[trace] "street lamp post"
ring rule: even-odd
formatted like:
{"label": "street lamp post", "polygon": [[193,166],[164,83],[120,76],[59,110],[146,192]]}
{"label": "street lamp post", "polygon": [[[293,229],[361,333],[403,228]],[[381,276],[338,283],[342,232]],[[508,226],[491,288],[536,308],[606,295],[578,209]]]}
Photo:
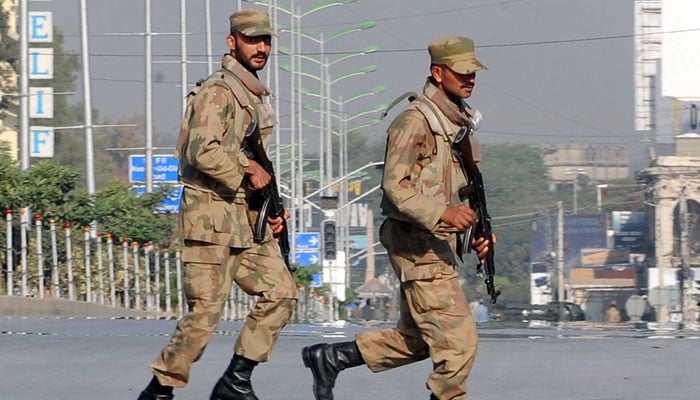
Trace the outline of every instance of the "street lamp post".
{"label": "street lamp post", "polygon": [[[339,154],[340,160],[339,167],[341,176],[347,173],[346,157],[347,155],[347,123],[356,117],[368,114],[372,112],[371,110],[363,112],[350,118],[345,119],[342,117],[344,105],[361,98],[378,94],[384,92],[386,87],[382,85],[373,88],[367,91],[361,92],[344,99],[341,97],[337,100],[324,98],[323,94],[315,93],[308,90],[302,87],[300,91],[304,94],[314,97],[319,97],[323,103],[327,101],[339,108],[339,114],[334,114],[329,111],[331,115],[339,120],[341,126],[339,132],[333,132],[332,127],[330,129],[332,134],[340,137],[340,149]],[[355,126],[352,131],[373,125],[380,122],[378,118],[369,123],[359,126]],[[316,128],[323,129],[323,125],[313,125],[306,121],[302,121],[305,125]],[[323,113],[323,109],[317,109],[307,106],[304,107],[313,111],[320,111],[321,116]]]}
{"label": "street lamp post", "polygon": [[586,170],[579,168],[574,170],[569,169],[566,173],[572,175],[573,175],[572,181],[573,189],[573,213],[576,214],[578,213],[578,180],[580,175],[586,175]]}
{"label": "street lamp post", "polygon": [[[340,115],[329,113],[339,120],[340,124],[338,133],[332,131],[332,134],[337,135],[340,141],[339,158],[339,176],[348,176],[347,149],[347,137],[349,133],[363,128],[375,125],[382,121],[378,118],[369,120],[364,124],[354,126],[349,129],[347,128],[349,122],[365,115],[380,112],[386,109],[387,105],[380,105],[374,108],[359,112],[348,118],[342,118],[343,105],[351,100],[359,98],[375,93],[383,91],[384,87],[376,87],[373,91],[363,93],[353,96],[345,101],[341,98],[337,101],[331,101],[339,105]],[[348,254],[349,225],[348,220],[349,211],[346,207],[350,204],[348,201],[348,180],[343,178],[340,182],[341,186],[338,195],[338,207],[337,209],[339,222],[339,239],[342,247],[345,254]],[[306,121],[303,123],[308,126],[317,127]],[[349,269],[346,269],[348,275],[345,282],[349,282]],[[317,109],[309,108],[315,111],[321,111]],[[366,193],[361,196],[362,197],[370,193]],[[359,197],[352,201],[358,201]]]}
{"label": "street lamp post", "polygon": [[[304,38],[312,41],[318,44],[322,58],[321,60],[302,54],[300,50],[296,55],[298,71],[297,76],[298,87],[302,87],[300,79],[302,75],[310,76],[311,74],[298,73],[301,71],[300,64],[301,59],[311,61],[320,66],[320,74],[318,77],[312,76],[319,81],[320,89],[322,95],[319,98],[321,109],[330,110],[331,104],[324,99],[330,99],[330,67],[337,63],[356,56],[367,54],[378,51],[378,46],[368,46],[357,52],[348,53],[330,62],[324,55],[326,43],[330,41],[354,32],[373,28],[376,26],[376,22],[370,20],[338,31],[326,37],[322,33],[318,38],[311,34],[305,32],[300,29],[292,29],[291,32],[296,35],[297,39]],[[320,127],[326,125],[326,128],[321,128],[321,132],[326,132],[326,137],[319,140],[319,149],[321,170],[321,182],[324,182],[324,169],[328,170],[333,166],[325,157],[326,153],[330,159],[331,153],[330,124],[328,117],[322,113],[319,115]],[[280,51],[287,54],[294,55],[294,51],[281,47]],[[298,103],[301,103],[301,94],[298,90],[292,92],[296,92]],[[296,47],[300,49],[300,42]],[[325,169],[323,166],[327,163]],[[329,179],[333,178],[329,175]]]}
{"label": "street lamp post", "polygon": [[[381,85],[367,91],[358,93],[346,99],[339,98],[338,100],[327,98],[322,94],[312,92],[302,87],[300,91],[304,94],[314,97],[319,97],[322,104],[330,102],[340,110],[339,114],[334,114],[328,109],[324,110],[323,107],[319,108],[315,108],[304,105],[303,107],[315,112],[319,112],[323,121],[324,114],[328,114],[338,119],[341,125],[346,124],[350,119],[346,119],[342,118],[344,105],[358,99],[365,97],[381,93],[387,88]],[[342,126],[339,132],[333,132],[333,128],[328,125],[331,133],[341,138],[341,148],[339,153],[341,158],[339,166],[341,175],[347,172],[345,166],[345,162],[342,158],[345,153],[345,147],[346,143],[344,140],[346,131]],[[317,128],[323,132],[325,124],[313,125],[303,120],[304,125]],[[356,127],[353,129],[359,129],[370,125],[364,125],[361,127]],[[323,147],[322,145],[320,154],[323,158]],[[323,170],[323,164],[322,162],[319,169]],[[369,113],[365,111],[362,115]],[[327,178],[332,179],[332,175]],[[376,123],[380,122],[377,119]]]}
{"label": "street lamp post", "polygon": [[[316,76],[312,74],[302,72],[297,74],[313,78],[319,82],[320,90],[320,94],[315,94],[319,99],[319,107],[324,111],[319,114],[320,133],[326,132],[325,138],[320,136],[319,146],[321,182],[324,182],[324,175],[329,168],[326,164],[326,156],[330,160],[332,153],[330,135],[328,132],[331,130],[329,121],[326,112],[330,112],[332,103],[336,104],[330,96],[330,85],[338,80],[331,81],[330,74],[330,68],[337,63],[353,57],[364,55],[378,51],[378,46],[372,45],[364,48],[356,52],[346,54],[334,60],[329,62],[327,58],[321,60],[302,54],[298,56],[302,59],[312,61],[320,66],[320,75]],[[319,40],[308,34],[302,33],[303,37],[318,42],[321,49],[321,54],[323,54],[325,42],[338,37],[357,31],[374,27],[375,25],[373,21],[368,21],[357,26],[339,31],[332,35],[326,39],[322,34]],[[298,95],[311,93],[307,91],[299,84]],[[289,49],[283,48],[279,50],[283,53],[289,52]],[[363,73],[372,72],[370,71],[364,71]],[[328,175],[328,179],[333,178]]]}
{"label": "street lamp post", "polygon": [[[278,10],[288,15],[292,26],[290,43],[292,48],[291,55],[291,66],[292,77],[290,81],[291,105],[291,128],[290,141],[293,147],[297,143],[299,153],[297,161],[297,169],[299,173],[299,179],[295,179],[295,168],[292,166],[292,180],[290,181],[292,206],[299,209],[300,221],[303,221],[303,202],[298,200],[303,198],[303,147],[301,137],[301,111],[297,104],[301,101],[301,96],[295,88],[301,81],[301,75],[294,75],[300,67],[301,42],[299,34],[301,30],[301,18],[316,12],[333,6],[349,4],[357,0],[325,0],[303,11],[295,5],[295,1],[291,0],[289,9],[280,6],[276,0],[269,1],[255,0],[243,0],[248,3],[266,6],[273,8],[273,20],[276,24],[278,20],[276,16]],[[292,259],[295,259],[297,223],[297,213],[292,213],[290,220],[291,230],[291,251]],[[273,58],[278,58],[277,48],[274,48]],[[275,72],[276,88],[279,83],[279,77]],[[303,231],[303,222],[299,223],[300,231]],[[276,159],[277,165],[280,166],[280,160]],[[276,138],[279,146],[279,133]],[[278,102],[276,108],[279,112]],[[295,136],[299,136],[297,142]],[[292,161],[297,158],[293,156]],[[275,24],[275,29],[279,28]],[[276,72],[280,68],[275,68]]]}
{"label": "street lamp post", "polygon": [[[332,179],[332,147],[330,142],[331,128],[331,121],[330,121],[332,114],[331,109],[330,86],[342,80],[355,76],[362,75],[376,71],[378,69],[376,65],[369,65],[350,72],[333,79],[326,79],[304,71],[297,71],[297,74],[318,80],[323,88],[324,84],[326,88],[324,95],[318,95],[325,98],[325,107],[315,109],[307,107],[309,109],[320,112],[325,117],[325,121],[321,125],[325,130],[326,136],[320,138],[321,143],[326,140],[324,147],[326,151],[320,154],[321,159],[320,168],[323,171],[325,163],[325,171],[321,176],[327,178],[321,180],[322,183],[328,180]],[[280,69],[287,70],[291,68],[286,65],[282,65]],[[328,65],[326,64],[326,70],[328,70]]]}

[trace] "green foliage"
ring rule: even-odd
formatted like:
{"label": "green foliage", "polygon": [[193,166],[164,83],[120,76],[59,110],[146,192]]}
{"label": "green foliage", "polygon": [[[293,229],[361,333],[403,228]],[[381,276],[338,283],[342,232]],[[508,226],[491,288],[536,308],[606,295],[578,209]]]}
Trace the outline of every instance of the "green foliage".
{"label": "green foliage", "polygon": [[36,162],[20,175],[19,184],[17,188],[18,198],[23,204],[16,204],[15,207],[29,207],[33,213],[38,213],[45,217],[64,219],[66,212],[71,209],[74,192],[79,174],[76,170],[68,166],[62,165],[52,160]]}
{"label": "green foliage", "polygon": [[133,241],[141,243],[163,243],[165,247],[169,246],[169,240],[175,225],[173,216],[159,216],[153,213],[166,197],[167,191],[171,189],[166,187],[141,195],[135,195],[128,186],[120,181],[113,181],[109,186],[98,192],[94,207],[94,220],[99,221],[101,231],[108,232],[115,237],[126,237]]}
{"label": "green foliage", "polygon": [[[529,284],[530,224],[539,214],[548,212],[556,201],[548,190],[548,176],[539,150],[526,145],[505,145],[485,146],[482,150],[482,159],[480,166],[484,179],[487,202],[494,232],[498,238],[498,243],[495,247],[496,276],[496,286],[502,289],[502,296],[498,301],[529,303]],[[468,270],[467,276],[469,281],[477,285],[476,290],[485,296],[485,289],[479,280],[477,283]]]}
{"label": "green foliage", "polygon": [[543,163],[541,154],[538,149],[525,145],[505,145],[484,146],[480,168],[484,177],[489,210],[492,216],[505,215],[538,211],[541,207],[550,208],[552,198],[548,191],[548,180],[547,171]]}
{"label": "green foliage", "polygon": [[0,206],[3,210],[17,208],[17,195],[16,191],[19,186],[19,168],[18,163],[11,159],[9,155],[5,153],[0,153]]}
{"label": "green foliage", "polygon": [[312,282],[313,275],[321,271],[321,268],[318,266],[300,267],[299,265],[293,265],[297,268],[293,273],[298,286],[309,287]]}
{"label": "green foliage", "polygon": [[19,42],[10,38],[8,34],[8,21],[9,17],[8,13],[0,12],[0,32],[2,40],[0,40],[0,60],[8,62],[14,67],[15,71],[19,71]]}
{"label": "green foliage", "polygon": [[0,155],[0,207],[16,210],[28,206],[33,214],[40,214],[44,220],[52,219],[78,227],[88,227],[94,221],[98,222],[100,231],[110,233],[116,238],[126,237],[133,241],[157,243],[167,247],[175,225],[173,215],[159,215],[155,213],[171,188],[166,187],[138,196],[124,182],[113,180],[106,189],[98,191],[94,199],[78,186],[79,173],[72,167],[63,165],[54,161],[41,161],[32,165],[24,172],[19,173],[16,164],[5,155]]}

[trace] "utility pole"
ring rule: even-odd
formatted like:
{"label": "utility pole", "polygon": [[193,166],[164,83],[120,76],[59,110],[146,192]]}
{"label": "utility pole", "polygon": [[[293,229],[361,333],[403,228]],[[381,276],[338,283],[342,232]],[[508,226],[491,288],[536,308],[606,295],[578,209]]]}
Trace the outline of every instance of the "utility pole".
{"label": "utility pole", "polygon": [[28,40],[29,36],[28,17],[28,0],[20,0],[20,62],[21,66],[20,81],[20,170],[24,171],[28,169],[30,164],[29,149],[30,145],[29,130],[29,75]]}
{"label": "utility pole", "polygon": [[[371,243],[374,243],[374,217],[372,209],[368,209],[367,214],[367,244],[368,242],[367,250],[365,279],[364,280],[365,283],[376,277],[376,271],[374,253],[374,248]],[[348,283],[349,285],[349,278]]]}
{"label": "utility pole", "polygon": [[146,80],[145,89],[145,131],[146,133],[145,148],[146,192],[150,193],[153,189],[153,125],[152,86],[152,31],[151,0],[145,0],[145,7],[145,76]]}
{"label": "utility pole", "polygon": [[[83,76],[83,84],[84,106],[86,161],[87,192],[92,196],[96,195],[96,190],[94,164],[94,152],[93,137],[92,114],[91,89],[88,36],[87,9],[87,0],[80,0],[81,41]],[[97,228],[94,222],[92,225],[94,231]]]}
{"label": "utility pole", "polygon": [[694,284],[693,272],[690,268],[689,261],[689,236],[690,218],[687,201],[686,186],[681,187],[679,199],[679,217],[681,222],[680,231],[680,253],[681,265],[682,287],[682,299],[683,325],[685,329],[689,328],[697,323],[696,319],[697,305],[693,297],[693,282]]}
{"label": "utility pole", "polygon": [[597,209],[598,213],[602,213],[603,205],[603,200],[609,186],[608,184],[598,184],[597,186],[596,184]]}
{"label": "utility pole", "polygon": [[565,300],[564,281],[564,216],[563,201],[558,201],[557,240],[557,280],[558,294],[557,299],[559,306],[559,321],[558,328],[562,327],[563,306],[562,302]]}

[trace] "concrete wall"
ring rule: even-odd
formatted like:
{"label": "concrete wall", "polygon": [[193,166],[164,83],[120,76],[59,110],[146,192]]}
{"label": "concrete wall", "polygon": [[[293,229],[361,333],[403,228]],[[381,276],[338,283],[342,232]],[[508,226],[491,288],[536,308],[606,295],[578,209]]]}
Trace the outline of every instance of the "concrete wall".
{"label": "concrete wall", "polygon": [[156,318],[160,317],[156,313],[95,304],[77,301],[72,301],[60,299],[43,299],[15,296],[0,296],[0,317],[30,317],[34,318],[55,317],[80,318]]}

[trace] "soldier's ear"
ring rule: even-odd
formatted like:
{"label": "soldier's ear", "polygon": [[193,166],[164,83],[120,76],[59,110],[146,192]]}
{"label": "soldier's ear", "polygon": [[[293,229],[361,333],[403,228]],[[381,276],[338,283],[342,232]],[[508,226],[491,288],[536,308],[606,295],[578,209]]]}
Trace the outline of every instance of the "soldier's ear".
{"label": "soldier's ear", "polygon": [[441,66],[439,65],[431,65],[430,71],[434,81],[437,84],[441,84],[443,79],[443,70]]}
{"label": "soldier's ear", "polygon": [[226,43],[228,47],[231,51],[235,50],[236,46],[236,39],[234,35],[235,34],[229,34],[226,39]]}

